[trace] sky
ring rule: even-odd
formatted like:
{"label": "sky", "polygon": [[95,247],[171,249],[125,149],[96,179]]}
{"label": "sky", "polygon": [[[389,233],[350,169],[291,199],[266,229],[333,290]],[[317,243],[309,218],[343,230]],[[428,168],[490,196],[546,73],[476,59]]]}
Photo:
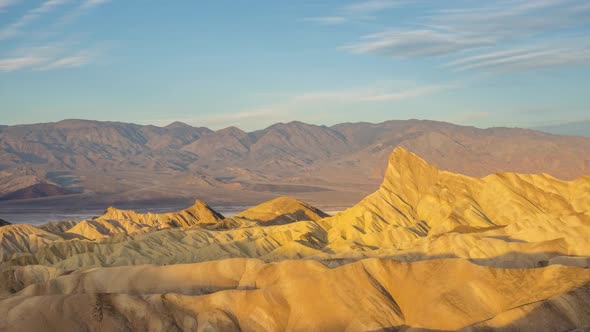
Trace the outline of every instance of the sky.
{"label": "sky", "polygon": [[590,120],[590,2],[586,0],[485,1],[473,0],[361,0],[357,1],[217,0],[213,1],[173,0],[0,0],[0,124],[7,125],[57,121],[68,118],[106,120],[161,125],[176,121],[218,129],[233,125],[248,130],[260,129],[277,122],[299,121],[328,125],[345,122],[378,122],[394,119],[431,119],[481,127],[501,126],[526,127]]}

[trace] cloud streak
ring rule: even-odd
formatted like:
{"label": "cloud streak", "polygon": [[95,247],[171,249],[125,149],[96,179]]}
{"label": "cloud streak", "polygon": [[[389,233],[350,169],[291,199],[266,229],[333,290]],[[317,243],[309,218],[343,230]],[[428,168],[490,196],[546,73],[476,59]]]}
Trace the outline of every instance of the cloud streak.
{"label": "cloud streak", "polygon": [[48,60],[42,57],[28,56],[24,56],[22,57],[0,58],[0,71],[9,72],[32,67],[42,64]]}
{"label": "cloud streak", "polygon": [[47,45],[43,46],[17,50],[12,56],[0,58],[0,72],[10,72],[22,70],[28,70],[43,71],[73,68],[78,68],[92,63],[97,58],[98,52],[90,49],[79,51],[69,51],[53,45]]}
{"label": "cloud streak", "polygon": [[7,8],[11,6],[13,6],[19,3],[21,1],[19,0],[0,0],[0,13],[1,13]]}
{"label": "cloud streak", "polygon": [[448,33],[440,31],[428,30],[412,30],[408,31],[387,31],[362,37],[362,41],[356,44],[346,46],[343,48],[354,53],[369,53],[387,56],[407,58],[434,56],[456,53],[465,50],[492,45],[494,41],[481,36],[476,36]]}
{"label": "cloud streak", "polygon": [[307,21],[317,23],[323,25],[337,25],[346,23],[350,20],[348,18],[341,16],[325,16],[321,17],[312,17],[304,18],[304,21]]}
{"label": "cloud streak", "polygon": [[[182,119],[182,121],[195,125],[216,128],[223,128],[229,126],[236,126],[246,129],[259,129],[264,126],[279,122],[298,120],[312,123],[319,122],[331,121],[343,110],[343,106],[347,105],[361,108],[370,104],[387,103],[392,103],[414,99],[442,92],[457,87],[453,85],[417,85],[411,82],[383,82],[373,86],[334,90],[308,92],[288,95],[281,94],[282,100],[273,103],[265,104],[246,110],[235,112],[208,114]],[[156,120],[157,124],[165,125],[173,121],[169,119]]]}
{"label": "cloud streak", "polygon": [[9,25],[4,28],[0,29],[0,40],[5,39],[12,38],[20,34],[22,29],[40,18],[45,14],[53,10],[58,7],[65,5],[71,2],[73,0],[47,0],[37,7],[30,10],[16,21]]}
{"label": "cloud streak", "polygon": [[[532,1],[475,2],[475,6],[456,8],[439,8],[417,16],[413,25],[421,28],[398,27],[363,36],[355,43],[343,46],[342,49],[357,54],[370,54],[398,58],[443,57],[448,60],[442,67],[451,67],[460,70],[512,71],[549,66],[569,65],[588,62],[588,45],[577,40],[573,32],[577,28],[590,24],[590,6],[574,0],[541,0],[533,2]],[[536,45],[543,35],[544,46]],[[379,10],[379,4],[374,4],[375,10]]]}
{"label": "cloud streak", "polygon": [[359,13],[368,14],[393,8],[399,7],[403,5],[407,4],[407,1],[391,0],[369,0],[365,1],[353,3],[344,7],[343,10],[350,13]]}

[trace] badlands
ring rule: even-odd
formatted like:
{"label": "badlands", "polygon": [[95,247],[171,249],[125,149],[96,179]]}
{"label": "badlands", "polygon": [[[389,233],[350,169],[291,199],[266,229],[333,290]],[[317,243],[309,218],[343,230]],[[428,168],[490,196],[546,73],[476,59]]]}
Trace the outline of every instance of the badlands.
{"label": "badlands", "polygon": [[78,222],[66,221],[43,225],[9,224],[0,227],[0,331],[80,330],[85,331],[427,331],[453,330],[474,331],[565,331],[590,329],[590,176],[564,182],[546,174],[498,173],[479,178],[442,171],[400,146],[393,151],[381,187],[354,206],[333,216],[301,201],[286,197],[277,198],[226,218],[198,199],[193,206],[178,212],[152,214],[108,208],[101,216]]}

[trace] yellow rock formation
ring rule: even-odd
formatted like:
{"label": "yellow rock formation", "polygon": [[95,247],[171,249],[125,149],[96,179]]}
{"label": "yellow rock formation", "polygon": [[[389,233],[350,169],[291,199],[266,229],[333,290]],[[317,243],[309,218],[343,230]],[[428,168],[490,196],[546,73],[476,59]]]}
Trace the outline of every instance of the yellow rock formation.
{"label": "yellow rock formation", "polygon": [[[289,198],[278,198],[225,219],[201,202],[178,213],[144,214],[110,208],[97,219],[81,222],[66,232],[81,237],[64,239],[62,227],[53,233],[26,225],[0,227],[1,262],[0,267],[0,318],[0,330],[66,329],[131,330],[360,331],[395,329],[424,330],[490,329],[567,331],[590,326],[590,176],[567,182],[545,174],[535,175],[504,173],[475,178],[439,170],[410,152],[398,147],[392,154],[382,187],[351,208],[331,217],[305,203]],[[32,318],[21,319],[33,311],[39,313]]]}
{"label": "yellow rock formation", "polygon": [[118,233],[130,234],[143,233],[171,227],[189,227],[195,225],[204,225],[213,224],[223,219],[223,216],[215,211],[202,201],[196,200],[193,206],[178,212],[174,212],[158,214],[150,213],[141,214],[131,210],[122,210],[110,207],[106,210],[104,214],[92,220],[82,221],[67,231],[69,233],[81,235],[89,239],[98,239],[105,238]]}
{"label": "yellow rock formation", "polygon": [[224,219],[211,229],[226,229],[242,227],[268,226],[273,225],[287,224],[297,221],[317,221],[328,216],[326,213],[306,203],[299,200],[287,197],[279,197],[243,211],[232,217]]}

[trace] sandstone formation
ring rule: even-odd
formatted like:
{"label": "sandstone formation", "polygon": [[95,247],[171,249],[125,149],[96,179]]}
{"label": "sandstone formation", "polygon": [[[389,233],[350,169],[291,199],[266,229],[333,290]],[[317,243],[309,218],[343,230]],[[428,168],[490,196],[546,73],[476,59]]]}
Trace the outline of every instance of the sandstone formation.
{"label": "sandstone formation", "polygon": [[228,229],[242,227],[268,226],[275,225],[286,224],[298,221],[316,221],[329,216],[326,213],[306,203],[299,200],[287,197],[279,197],[243,211],[232,217],[224,219],[212,227],[212,229]]}
{"label": "sandstone formation", "polygon": [[[378,190],[350,208],[332,217],[298,199],[277,198],[225,219],[203,203],[173,214],[144,214],[110,208],[101,216],[75,225],[63,224],[40,227],[13,225],[0,228],[1,257],[0,270],[0,318],[0,330],[69,329],[106,330],[157,330],[292,331],[461,330],[538,330],[567,331],[590,327],[590,180],[588,176],[565,182],[546,174],[499,173],[478,178],[443,171],[401,147],[392,152],[385,177]],[[63,233],[74,234],[79,238],[65,238]],[[39,312],[33,318],[25,316],[32,311]]]}
{"label": "sandstone formation", "polygon": [[110,207],[106,210],[104,214],[92,220],[87,220],[80,222],[73,227],[66,231],[69,233],[77,234],[89,239],[98,239],[107,237],[117,233],[131,234],[154,231],[165,228],[176,227],[189,227],[195,225],[204,225],[213,224],[223,219],[222,215],[215,211],[202,201],[196,200],[193,206],[178,212],[163,213],[159,214],[155,213],[138,213],[134,211],[122,210]]}

